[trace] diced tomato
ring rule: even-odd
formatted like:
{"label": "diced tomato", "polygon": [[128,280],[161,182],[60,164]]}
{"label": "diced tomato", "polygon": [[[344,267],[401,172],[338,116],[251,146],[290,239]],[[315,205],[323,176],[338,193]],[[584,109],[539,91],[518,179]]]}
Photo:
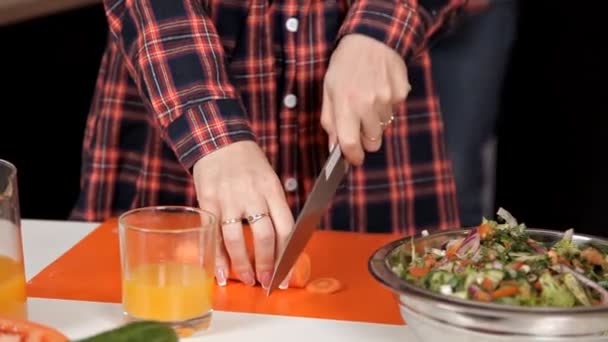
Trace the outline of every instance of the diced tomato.
{"label": "diced tomato", "polygon": [[519,270],[525,263],[524,261],[518,261],[514,263],[513,267],[515,270]]}

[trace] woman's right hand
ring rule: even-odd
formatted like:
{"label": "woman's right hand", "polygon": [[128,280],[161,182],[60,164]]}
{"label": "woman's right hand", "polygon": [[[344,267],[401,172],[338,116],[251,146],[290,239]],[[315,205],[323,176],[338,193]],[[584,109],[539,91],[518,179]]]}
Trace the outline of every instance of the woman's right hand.
{"label": "woman's right hand", "polygon": [[[216,279],[219,285],[225,285],[231,266],[241,281],[248,285],[254,285],[256,278],[266,289],[270,283],[277,255],[284,248],[289,234],[294,224],[294,220],[286,200],[281,183],[260,147],[254,141],[239,141],[222,148],[206,156],[195,163],[193,173],[197,196],[200,207],[215,214],[219,221],[220,228],[218,241],[219,245],[216,261]],[[254,244],[255,265],[251,265],[246,248],[240,219],[263,212],[268,215],[251,224]],[[289,279],[285,279],[280,287],[285,289]]]}

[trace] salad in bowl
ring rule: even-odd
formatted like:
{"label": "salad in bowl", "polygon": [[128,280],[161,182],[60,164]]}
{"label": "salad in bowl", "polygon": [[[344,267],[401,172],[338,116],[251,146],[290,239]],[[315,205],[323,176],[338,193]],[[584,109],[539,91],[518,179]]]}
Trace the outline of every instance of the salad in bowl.
{"label": "salad in bowl", "polygon": [[587,306],[608,305],[608,246],[592,242],[578,243],[573,242],[573,229],[567,230],[559,241],[548,243],[534,239],[524,223],[520,223],[508,212],[500,207],[496,220],[483,219],[480,225],[471,229],[466,236],[457,236],[444,242],[439,246],[430,247],[410,241],[409,248],[396,248],[388,259],[391,270],[401,279],[409,283],[437,294],[481,302],[531,307],[546,307],[569,308]]}

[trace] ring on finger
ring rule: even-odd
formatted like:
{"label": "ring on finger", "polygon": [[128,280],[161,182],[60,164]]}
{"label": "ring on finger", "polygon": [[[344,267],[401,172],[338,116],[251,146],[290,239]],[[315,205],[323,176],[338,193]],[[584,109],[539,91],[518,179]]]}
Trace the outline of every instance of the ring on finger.
{"label": "ring on finger", "polygon": [[226,225],[231,224],[240,223],[242,219],[240,218],[230,218],[232,219],[225,220],[221,222],[222,225]]}
{"label": "ring on finger", "polygon": [[384,127],[392,123],[394,119],[394,115],[391,115],[389,119],[387,121],[383,122],[381,120],[380,124],[383,128]]}
{"label": "ring on finger", "polygon": [[248,215],[247,218],[246,218],[249,224],[252,224],[269,215],[267,214],[269,213],[254,213],[256,214]]}

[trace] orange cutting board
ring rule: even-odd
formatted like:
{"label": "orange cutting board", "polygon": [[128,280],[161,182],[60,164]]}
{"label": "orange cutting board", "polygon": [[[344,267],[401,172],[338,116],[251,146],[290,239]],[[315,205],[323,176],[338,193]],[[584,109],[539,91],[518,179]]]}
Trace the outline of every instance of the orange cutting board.
{"label": "orange cutting board", "polygon": [[[344,286],[341,291],[331,294],[313,294],[301,288],[290,288],[286,290],[277,290],[270,296],[266,296],[266,291],[259,286],[249,287],[239,282],[231,281],[224,287],[215,286],[214,309],[225,311],[271,314],[391,324],[404,324],[398,310],[396,299],[389,291],[373,279],[367,268],[368,259],[374,250],[398,236],[385,234],[368,234],[332,231],[316,231],[306,249],[311,258],[311,279],[328,276],[338,279]],[[28,284],[28,296],[35,297],[92,301],[121,303],[121,285],[120,262],[117,228],[117,220],[111,219],[101,225],[34,277]]]}

